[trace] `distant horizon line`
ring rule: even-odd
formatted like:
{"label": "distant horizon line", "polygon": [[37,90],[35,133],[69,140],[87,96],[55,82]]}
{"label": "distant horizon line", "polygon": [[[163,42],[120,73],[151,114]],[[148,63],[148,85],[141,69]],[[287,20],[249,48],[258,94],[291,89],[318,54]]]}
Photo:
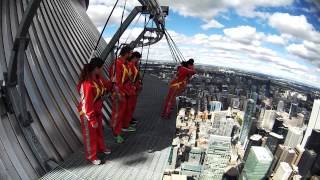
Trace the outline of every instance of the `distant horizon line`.
{"label": "distant horizon line", "polygon": [[[318,85],[306,83],[301,80],[301,81],[294,79],[288,78],[290,77],[285,77],[268,74],[267,74],[260,72],[253,71],[240,68],[231,67],[225,66],[221,66],[209,64],[201,63],[195,63],[204,66],[214,67],[218,68],[229,69],[238,71],[242,71],[248,73],[256,74],[260,75],[264,75],[274,77],[275,80],[279,80],[283,81],[288,80],[292,81],[294,83],[312,88],[319,90],[320,90],[320,84]],[[163,62],[169,64],[178,64],[172,60],[161,60],[149,59],[148,58],[148,62]],[[142,62],[146,62],[147,60],[147,59],[141,59]],[[275,79],[278,78],[280,79]]]}

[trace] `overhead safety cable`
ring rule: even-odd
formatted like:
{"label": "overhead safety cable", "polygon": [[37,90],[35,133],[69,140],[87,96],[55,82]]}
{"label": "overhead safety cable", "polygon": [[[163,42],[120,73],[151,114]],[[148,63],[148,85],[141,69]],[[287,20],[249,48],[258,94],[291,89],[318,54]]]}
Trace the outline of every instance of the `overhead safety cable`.
{"label": "overhead safety cable", "polygon": [[131,37],[133,31],[140,19],[141,15],[141,13],[140,13],[134,25],[133,24],[133,29],[132,27],[126,39],[124,44],[127,44],[128,39]]}
{"label": "overhead safety cable", "polygon": [[[122,13],[120,27],[122,31],[123,26],[122,28],[124,16],[125,9],[126,11],[127,0],[125,0]],[[118,52],[121,47],[120,46],[120,37],[117,42],[117,49],[115,55],[116,53],[116,57],[118,57]]]}
{"label": "overhead safety cable", "polygon": [[175,62],[178,64],[182,61],[185,61],[185,59],[178,47],[170,35],[167,30],[164,29],[164,34],[166,38],[170,51]]}
{"label": "overhead safety cable", "polygon": [[168,31],[165,29],[165,32],[168,36],[173,44],[175,48],[178,53],[178,54],[181,58],[183,61],[187,61],[186,60],[180,50],[175,42],[172,38]]}
{"label": "overhead safety cable", "polygon": [[115,9],[115,8],[117,5],[119,1],[120,0],[117,0],[112,9],[106,21],[102,30],[95,46],[90,55],[89,60],[93,57],[94,53],[97,49],[100,41],[103,35],[105,29]]}
{"label": "overhead safety cable", "polygon": [[178,64],[179,60],[174,51],[172,46],[170,42],[170,40],[166,33],[164,33],[168,46],[171,54],[174,61]]}
{"label": "overhead safety cable", "polygon": [[[151,43],[149,43],[147,54],[145,65],[144,64],[144,69],[141,81],[143,82],[141,83],[143,83],[145,72],[148,64],[149,56],[150,49]],[[151,33],[150,38],[152,38],[153,32],[152,30]],[[152,20],[152,29],[154,24]]]}
{"label": "overhead safety cable", "polygon": [[[146,15],[145,14],[144,27],[143,31],[146,31],[147,25],[147,23],[148,25],[151,19],[150,16],[148,21],[148,23],[146,19],[147,19]],[[141,56],[143,53],[144,47],[144,43],[145,37],[143,34],[142,40],[141,51]],[[140,71],[141,64],[141,60],[140,58],[139,65],[139,69]]]}

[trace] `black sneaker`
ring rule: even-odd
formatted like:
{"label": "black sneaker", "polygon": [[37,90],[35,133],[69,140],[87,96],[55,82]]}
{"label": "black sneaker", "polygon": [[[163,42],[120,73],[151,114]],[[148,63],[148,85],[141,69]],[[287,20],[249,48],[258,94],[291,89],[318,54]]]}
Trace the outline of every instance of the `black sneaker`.
{"label": "black sneaker", "polygon": [[131,123],[133,124],[135,124],[139,121],[134,118],[132,118]]}

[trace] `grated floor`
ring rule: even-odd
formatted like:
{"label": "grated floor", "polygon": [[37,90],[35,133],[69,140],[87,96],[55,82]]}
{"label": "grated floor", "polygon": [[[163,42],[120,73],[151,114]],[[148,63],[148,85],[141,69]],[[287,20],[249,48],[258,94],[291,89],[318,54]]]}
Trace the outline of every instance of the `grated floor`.
{"label": "grated floor", "polygon": [[159,117],[163,101],[166,94],[168,86],[155,77],[149,76],[145,76],[144,84],[144,88],[141,95],[140,94],[138,105],[134,117],[139,120],[136,132],[126,134],[126,141],[124,144],[118,145],[114,143],[110,133],[110,129],[106,128],[105,133],[106,145],[113,150],[111,156],[98,155],[103,160],[104,164],[97,166],[92,165],[84,160],[84,153],[82,149],[75,153],[67,160],[59,166],[41,178],[43,180],[55,180],[60,179],[73,180],[90,180],[88,179],[101,180],[160,180],[167,162],[170,151],[170,147],[175,128],[175,119],[164,120]]}

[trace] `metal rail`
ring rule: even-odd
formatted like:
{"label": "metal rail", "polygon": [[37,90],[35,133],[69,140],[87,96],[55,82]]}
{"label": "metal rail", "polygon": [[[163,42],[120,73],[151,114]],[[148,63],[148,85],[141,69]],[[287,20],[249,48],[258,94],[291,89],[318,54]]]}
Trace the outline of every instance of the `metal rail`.
{"label": "metal rail", "polygon": [[[165,6],[161,7],[156,0],[139,0],[142,6],[138,6],[134,8],[119,28],[112,38],[107,46],[103,51],[100,57],[104,60],[105,60],[114,49],[117,42],[128,27],[134,19],[139,13],[148,14],[149,14],[156,27],[154,28],[145,28],[137,38],[137,39],[131,42],[130,44],[132,48],[151,45],[156,43],[161,40],[164,35],[164,31],[163,28],[165,25],[165,18],[168,14],[169,7]],[[150,37],[144,38],[145,36],[148,32],[155,32],[156,36],[154,37]],[[147,39],[147,42],[142,41]]]}

